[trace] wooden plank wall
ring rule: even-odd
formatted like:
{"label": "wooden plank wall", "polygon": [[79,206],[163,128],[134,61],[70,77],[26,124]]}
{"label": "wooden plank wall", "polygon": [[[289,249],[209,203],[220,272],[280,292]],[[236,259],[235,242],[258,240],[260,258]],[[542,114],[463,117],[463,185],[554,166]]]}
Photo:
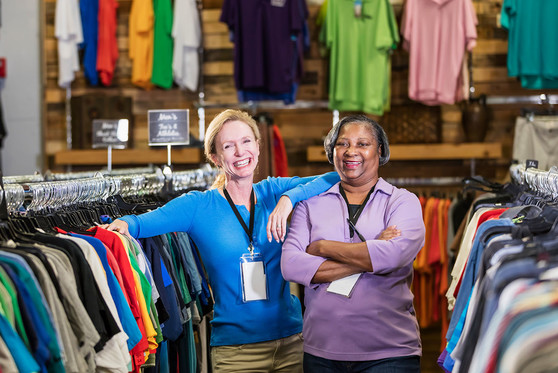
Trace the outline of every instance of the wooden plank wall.
{"label": "wooden plank wall", "polygon": [[[193,109],[193,102],[198,98],[197,93],[185,91],[175,88],[168,90],[157,88],[147,91],[136,87],[131,84],[131,61],[128,55],[128,21],[132,0],[119,0],[117,34],[119,55],[112,87],[92,87],[86,81],[82,69],[77,73],[76,78],[72,85],[71,92],[72,96],[94,93],[104,95],[122,95],[132,97],[133,103],[134,126],[131,130],[131,136],[134,140],[134,148],[148,148],[147,115],[147,109]],[[43,127],[45,150],[47,158],[45,167],[52,167],[52,156],[58,151],[66,149],[66,91],[58,86],[58,68],[57,41],[54,35],[54,24],[56,0],[43,0],[44,11],[43,44],[43,77],[45,116]],[[197,136],[197,125],[192,125],[193,134]]]}
{"label": "wooden plank wall", "polygon": [[[72,94],[77,95],[91,92],[131,96],[133,100],[134,125],[133,134],[135,148],[147,148],[147,127],[146,114],[148,109],[165,108],[192,108],[198,94],[177,89],[165,90],[156,88],[148,92],[135,87],[130,83],[131,63],[128,57],[128,17],[132,0],[119,0],[118,19],[118,32],[119,58],[113,86],[99,88],[89,87],[80,71],[72,87]],[[499,27],[498,20],[502,0],[473,0],[479,21],[478,29],[479,39],[472,55],[473,67],[473,78],[477,94],[498,95],[531,95],[543,92],[523,90],[516,80],[508,77],[506,68],[507,32]],[[223,0],[203,0],[202,22],[204,43],[203,54],[203,76],[202,85],[206,101],[211,103],[232,104],[237,102],[233,79],[233,46],[230,42],[226,26],[218,21]],[[319,144],[331,126],[333,117],[330,111],[321,109],[271,110],[276,123],[280,127],[286,143],[291,175],[307,175],[331,169],[328,164],[309,164],[306,160],[306,146]],[[45,103],[44,138],[46,154],[50,156],[65,148],[65,100],[66,92],[57,86],[58,72],[56,42],[54,35],[54,16],[55,0],[43,0],[45,9],[44,32],[44,89]],[[314,22],[319,7],[310,4],[310,16],[311,48],[305,59],[305,75],[300,87],[299,100],[327,100],[328,61],[320,55],[318,44],[318,30]],[[467,176],[470,170],[468,162],[425,162],[415,161],[398,163],[385,168],[386,176],[429,176],[444,175]],[[492,107],[491,121],[486,140],[503,142],[506,157],[510,158],[515,117],[525,105],[501,105]],[[408,54],[399,47],[393,55],[392,68],[392,108],[410,104],[407,95]],[[461,110],[459,105],[443,105],[441,109],[440,142],[457,143],[465,141],[460,124]],[[509,159],[498,162],[479,162],[476,171],[489,177],[504,175]],[[206,123],[221,109],[211,109],[206,112]],[[399,19],[403,8],[397,4],[394,8]],[[195,124],[197,118],[194,111],[190,117]],[[550,90],[543,93],[557,93]],[[383,118],[376,118],[382,123]],[[193,124],[194,133],[197,127]]]}

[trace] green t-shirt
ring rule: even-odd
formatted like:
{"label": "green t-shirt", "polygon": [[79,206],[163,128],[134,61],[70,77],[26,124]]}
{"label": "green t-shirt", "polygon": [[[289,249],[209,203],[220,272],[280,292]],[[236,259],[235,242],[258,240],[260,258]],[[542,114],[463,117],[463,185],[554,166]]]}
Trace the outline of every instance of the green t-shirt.
{"label": "green t-shirt", "polygon": [[362,111],[377,115],[382,115],[385,108],[389,108],[390,82],[390,60],[391,52],[399,41],[398,30],[392,7],[388,0],[363,0],[362,13],[359,18],[355,17],[353,0],[329,0],[325,25],[326,44],[330,50],[330,65],[329,104],[330,108],[345,111]]}
{"label": "green t-shirt", "polygon": [[151,82],[154,84],[163,88],[170,89],[173,83],[173,73],[172,69],[173,51],[173,43],[172,32],[173,16],[171,0],[153,0],[155,22],[154,23],[154,41],[153,64]]}

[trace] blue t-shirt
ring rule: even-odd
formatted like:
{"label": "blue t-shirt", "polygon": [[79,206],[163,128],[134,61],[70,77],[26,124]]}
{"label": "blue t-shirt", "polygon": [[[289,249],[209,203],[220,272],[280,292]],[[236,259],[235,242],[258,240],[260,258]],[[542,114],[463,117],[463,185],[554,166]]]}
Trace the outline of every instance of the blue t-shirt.
{"label": "blue t-shirt", "polygon": [[13,358],[18,370],[23,373],[37,372],[41,369],[33,357],[27,349],[24,343],[5,317],[0,312],[0,336],[4,341]]}
{"label": "blue t-shirt", "polygon": [[[193,191],[171,201],[164,206],[153,211],[139,216],[128,216],[121,218],[128,223],[130,234],[136,237],[148,237],[174,231],[186,231],[197,245],[211,284],[215,300],[211,342],[211,346],[232,345],[260,342],[283,338],[302,331],[302,314],[299,300],[290,294],[290,288],[282,276],[280,268],[281,244],[274,241],[268,242],[266,232],[267,220],[282,194],[288,195],[293,204],[328,189],[339,180],[337,173],[333,172],[320,177],[296,178],[268,178],[254,185],[254,190],[256,197],[254,233],[252,239],[255,250],[263,255],[266,272],[269,299],[243,303],[242,297],[240,263],[241,256],[248,253],[249,239],[225,198],[215,189],[203,192]],[[240,214],[248,227],[250,213],[244,206],[237,206]]]}

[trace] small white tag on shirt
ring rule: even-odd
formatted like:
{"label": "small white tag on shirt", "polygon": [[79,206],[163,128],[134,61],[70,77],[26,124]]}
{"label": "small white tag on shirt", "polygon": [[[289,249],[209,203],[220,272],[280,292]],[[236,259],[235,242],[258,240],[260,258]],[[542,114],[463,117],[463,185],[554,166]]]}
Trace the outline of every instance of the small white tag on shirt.
{"label": "small white tag on shirt", "polygon": [[357,281],[361,275],[361,273],[357,273],[331,282],[327,289],[328,292],[339,294],[348,297],[350,297],[353,289]]}
{"label": "small white tag on shirt", "polygon": [[263,261],[256,261],[254,262],[245,262],[241,263],[242,267],[242,280],[244,295],[244,301],[264,300],[267,299],[266,282],[266,276],[264,270]]}
{"label": "small white tag on shirt", "polygon": [[271,0],[270,5],[276,7],[281,7],[281,8],[285,6],[286,2],[286,0]]}

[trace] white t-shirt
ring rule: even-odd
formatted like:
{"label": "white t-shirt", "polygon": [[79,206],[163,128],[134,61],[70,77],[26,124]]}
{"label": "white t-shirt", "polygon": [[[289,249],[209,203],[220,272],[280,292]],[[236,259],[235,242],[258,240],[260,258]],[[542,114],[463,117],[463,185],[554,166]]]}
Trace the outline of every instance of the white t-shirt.
{"label": "white t-shirt", "polygon": [[75,76],[75,72],[79,70],[78,44],[83,43],[83,35],[81,19],[78,0],[57,0],[55,11],[55,35],[58,41],[59,77],[58,83],[61,88],[69,88]]}
{"label": "white t-shirt", "polygon": [[174,19],[172,33],[174,40],[173,67],[173,74],[175,82],[182,88],[186,88],[192,91],[196,91],[198,87],[199,71],[199,56],[198,51],[201,41],[201,29],[198,9],[195,0],[176,0],[174,6]]}

